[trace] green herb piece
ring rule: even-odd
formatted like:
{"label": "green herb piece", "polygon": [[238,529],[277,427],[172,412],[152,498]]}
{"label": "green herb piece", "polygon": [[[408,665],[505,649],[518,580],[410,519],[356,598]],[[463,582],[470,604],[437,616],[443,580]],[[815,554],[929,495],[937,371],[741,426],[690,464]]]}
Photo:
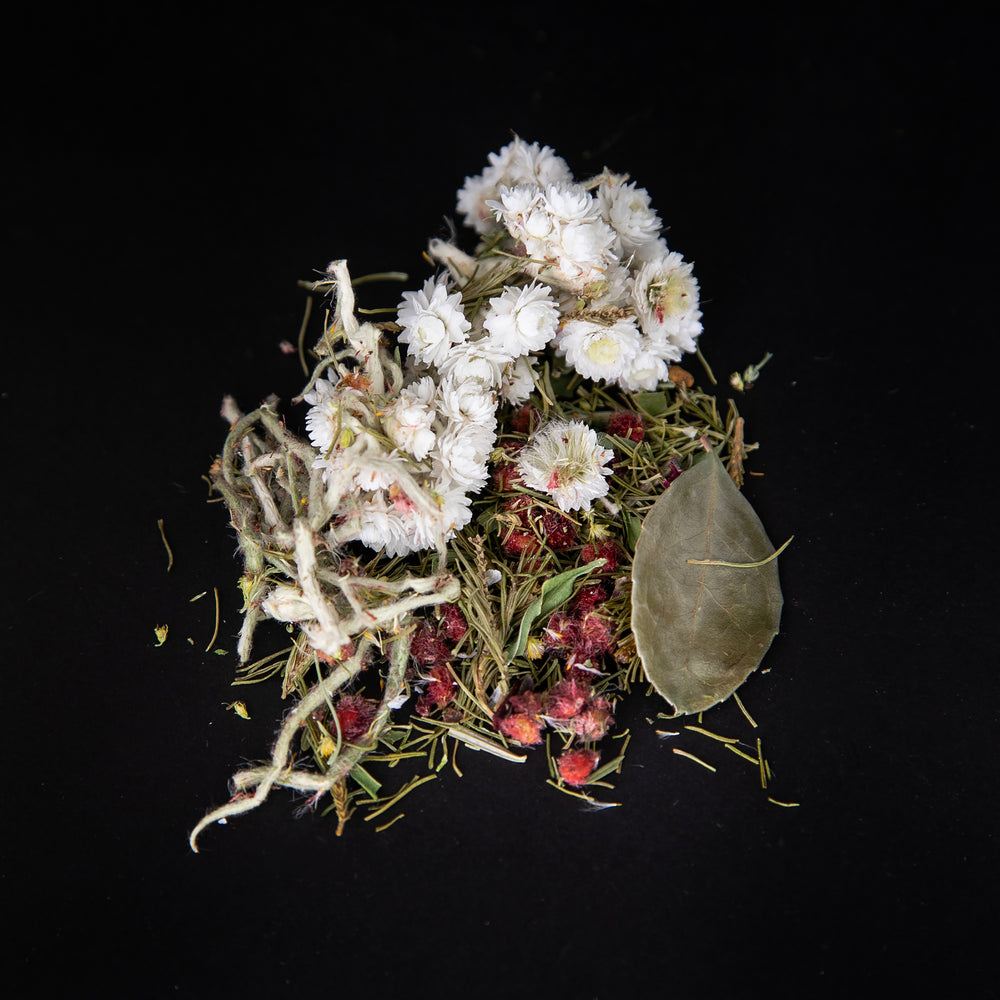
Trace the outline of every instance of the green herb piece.
{"label": "green herb piece", "polygon": [[[633,566],[632,629],[645,674],[653,688],[673,705],[677,714],[696,714],[730,697],[760,663],[778,630],[782,601],[776,561],[768,559],[775,551],[752,507],[736,487],[716,453],[710,452],[672,483],[647,513],[637,545]],[[691,559],[756,565],[692,564]]]}
{"label": "green herb piece", "polygon": [[359,764],[355,764],[349,773],[351,778],[353,778],[362,789],[373,799],[377,799],[379,791],[381,787],[381,783]]}
{"label": "green herb piece", "polygon": [[695,755],[676,747],[672,748],[672,752],[676,754],[687,758],[699,764],[703,767],[712,772],[716,772],[716,768]]}

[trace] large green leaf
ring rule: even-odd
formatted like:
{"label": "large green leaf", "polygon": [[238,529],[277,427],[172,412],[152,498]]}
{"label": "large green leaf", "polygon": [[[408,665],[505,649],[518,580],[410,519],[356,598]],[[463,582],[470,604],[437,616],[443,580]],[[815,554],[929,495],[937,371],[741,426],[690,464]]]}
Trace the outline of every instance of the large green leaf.
{"label": "large green leaf", "polygon": [[775,553],[759,519],[714,453],[707,453],[671,484],[647,513],[634,551],[632,600],[632,630],[645,673],[655,690],[672,704],[677,715],[698,713],[729,697],[760,663],[778,630],[782,603],[776,558],[757,566],[729,566],[693,563],[688,560],[711,560],[738,564],[759,563]]}

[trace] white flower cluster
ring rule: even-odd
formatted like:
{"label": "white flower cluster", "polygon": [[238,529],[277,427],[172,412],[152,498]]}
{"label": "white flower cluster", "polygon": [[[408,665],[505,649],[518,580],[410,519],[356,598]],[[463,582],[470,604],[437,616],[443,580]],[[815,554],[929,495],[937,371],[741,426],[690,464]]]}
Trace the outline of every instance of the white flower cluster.
{"label": "white flower cluster", "polygon": [[[440,545],[471,520],[471,499],[488,481],[488,461],[497,436],[497,410],[502,401],[519,406],[532,392],[537,354],[551,347],[582,376],[631,390],[653,390],[668,377],[668,364],[694,348],[701,329],[697,281],[680,254],[669,251],[647,192],[608,170],[586,183],[576,183],[565,161],[550,149],[516,139],[493,155],[482,175],[467,178],[457,197],[457,209],[486,245],[506,250],[508,255],[475,260],[450,244],[434,241],[429,251],[449,268],[416,291],[405,292],[397,310],[398,342],[406,348],[405,382],[377,398],[354,380],[319,380],[304,398],[311,406],[305,423],[329,488],[359,496],[350,513],[353,537],[392,556]],[[562,510],[584,509],[607,491],[609,453],[585,424],[560,422],[538,431],[520,459],[524,485],[548,493]],[[524,260],[495,294],[462,294],[474,275],[489,275],[498,262]]]}
{"label": "white flower cluster", "polygon": [[575,182],[566,163],[550,149],[517,138],[489,158],[489,166],[479,176],[466,178],[456,204],[466,223],[487,241],[503,235],[515,253],[525,256],[524,273],[554,288],[559,296],[560,320],[554,347],[582,375],[633,391],[653,389],[667,378],[668,365],[694,349],[702,328],[698,284],[692,273],[692,265],[667,247],[660,218],[652,208],[648,191],[607,170],[586,183]]}

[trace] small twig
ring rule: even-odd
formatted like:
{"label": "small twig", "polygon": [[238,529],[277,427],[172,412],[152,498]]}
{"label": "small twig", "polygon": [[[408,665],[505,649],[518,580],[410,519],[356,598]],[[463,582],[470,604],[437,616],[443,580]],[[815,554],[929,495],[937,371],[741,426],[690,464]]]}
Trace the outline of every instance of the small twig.
{"label": "small twig", "polygon": [[157,524],[161,538],[166,549],[168,556],[167,572],[169,572],[172,567],[174,559],[171,548],[166,538],[164,528],[164,519],[158,519]]}
{"label": "small twig", "polygon": [[746,563],[740,563],[721,560],[717,560],[707,559],[703,560],[695,559],[687,559],[686,563],[696,565],[719,566],[733,568],[757,568],[767,564],[776,558],[790,543],[795,536],[792,536],[781,545],[776,551],[764,559],[758,561]]}
{"label": "small twig", "polygon": [[204,652],[209,652],[214,644],[218,635],[220,614],[219,603],[219,599],[217,587],[213,587],[213,590],[215,602],[215,624],[212,636]]}
{"label": "small twig", "polygon": [[681,749],[674,747],[676,748],[672,748],[672,752],[690,759],[694,761],[710,771],[715,772],[717,769],[713,766],[707,763],[698,757]]}
{"label": "small twig", "polygon": [[312,308],[313,297],[309,295],[306,300],[306,304],[297,342],[297,351],[301,366],[304,374],[308,377],[309,373],[309,368],[305,358],[304,347],[305,337]]}

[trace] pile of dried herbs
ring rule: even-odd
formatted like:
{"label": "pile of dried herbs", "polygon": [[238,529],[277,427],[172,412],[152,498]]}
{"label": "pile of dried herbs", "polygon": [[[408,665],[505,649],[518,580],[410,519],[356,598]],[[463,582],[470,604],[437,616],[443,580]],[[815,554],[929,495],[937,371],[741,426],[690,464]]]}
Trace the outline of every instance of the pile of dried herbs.
{"label": "pile of dried herbs", "polygon": [[[533,752],[546,754],[552,786],[595,805],[622,762],[630,736],[614,724],[621,698],[637,685],[652,690],[662,717],[699,713],[730,696],[760,662],[778,628],[781,604],[774,549],[740,490],[749,445],[734,403],[720,414],[715,396],[699,388],[701,376],[716,384],[697,347],[701,316],[692,266],[667,246],[647,192],[610,170],[580,184],[551,149],[515,139],[459,190],[457,206],[477,242],[469,253],[453,242],[431,241],[427,256],[435,271],[419,291],[405,292],[392,321],[370,322],[359,312],[346,260],[332,263],[323,282],[304,283],[310,295],[328,294],[332,303],[308,360],[299,337],[307,384],[295,403],[308,403],[304,437],[292,431],[273,400],[245,415],[229,397],[222,408],[231,430],[210,474],[213,488],[227,505],[244,562],[238,686],[280,678],[283,696],[294,700],[267,762],[235,773],[231,801],[205,815],[190,835],[193,850],[204,827],[259,806],[274,787],[290,787],[337,816],[338,834],[354,812],[389,826],[405,793],[436,776],[463,745],[517,763]],[[254,631],[265,618],[286,624],[292,642],[274,655],[252,660]],[[407,780],[392,780],[411,757],[423,763]],[[766,788],[766,760],[730,747],[758,765]],[[745,384],[759,376],[759,364],[739,376]]]}

